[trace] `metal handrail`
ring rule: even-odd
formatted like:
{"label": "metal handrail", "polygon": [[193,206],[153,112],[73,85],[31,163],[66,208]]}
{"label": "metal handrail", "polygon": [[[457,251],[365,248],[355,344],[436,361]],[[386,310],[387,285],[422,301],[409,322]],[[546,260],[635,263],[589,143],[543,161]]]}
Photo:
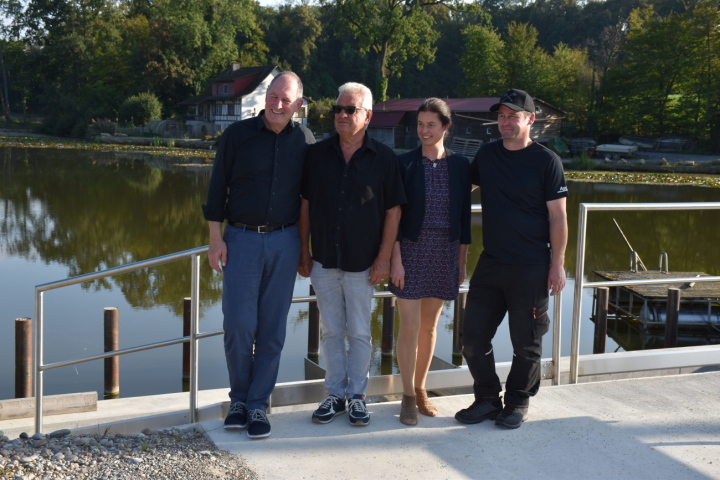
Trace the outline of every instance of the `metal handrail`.
{"label": "metal handrail", "polygon": [[[694,277],[686,277],[623,281],[584,282],[584,265],[586,246],[587,215],[591,211],[669,211],[692,210],[720,210],[720,202],[681,202],[677,203],[583,203],[579,204],[579,211],[575,284],[573,304],[572,333],[569,384],[577,383],[578,377],[580,336],[580,318],[582,306],[582,289],[587,288],[613,286],[652,284],[663,284],[673,282],[707,282],[720,280],[720,276]],[[716,348],[720,349],[720,345]]]}
{"label": "metal handrail", "polygon": [[[199,286],[200,256],[208,252],[208,245],[180,252],[105,270],[35,286],[35,316],[37,324],[33,332],[33,344],[35,357],[34,366],[35,412],[35,429],[37,434],[42,431],[43,381],[44,371],[51,369],[110,357],[123,354],[137,352],[190,341],[190,357],[191,361],[190,382],[190,421],[194,422],[196,418],[197,404],[197,340],[201,337],[198,331],[199,307]],[[145,268],[171,263],[186,258],[192,258],[191,301],[192,302],[190,336],[126,349],[104,354],[45,365],[43,364],[44,354],[44,292],[85,282],[130,272]]]}
{"label": "metal handrail", "polygon": [[[189,342],[190,346],[189,399],[189,423],[197,422],[198,378],[198,340],[224,334],[223,330],[199,333],[199,294],[200,256],[208,252],[209,246],[204,246],[126,265],[35,286],[35,315],[37,324],[33,334],[33,341],[35,354],[34,371],[35,403],[35,433],[41,433],[43,424],[42,409],[44,388],[43,384],[44,372],[52,369],[173,345]],[[47,364],[43,364],[44,354],[44,292],[99,279],[174,262],[191,257],[192,264],[191,285],[191,316],[190,335],[186,336],[75,359]],[[560,366],[561,294],[557,294],[554,299],[553,310],[554,320],[551,374],[555,385],[559,384]],[[293,297],[292,303],[302,303],[316,301],[316,295]],[[372,298],[383,298],[395,296],[390,291],[375,291]],[[476,204],[471,207],[473,213],[482,212],[482,205]],[[463,285],[459,290],[460,294],[468,293],[468,287]]]}

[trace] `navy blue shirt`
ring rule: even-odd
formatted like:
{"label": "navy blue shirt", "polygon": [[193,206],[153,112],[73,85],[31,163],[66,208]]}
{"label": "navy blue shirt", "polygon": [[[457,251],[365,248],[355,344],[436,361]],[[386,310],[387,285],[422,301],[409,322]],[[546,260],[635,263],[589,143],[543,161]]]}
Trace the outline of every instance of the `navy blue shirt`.
{"label": "navy blue shirt", "polygon": [[521,150],[513,151],[506,149],[501,140],[481,145],[471,165],[471,182],[480,186],[483,223],[483,254],[504,264],[550,264],[550,238],[547,202],[568,196],[562,163],[556,154],[536,142]]}
{"label": "navy blue shirt", "polygon": [[405,203],[403,185],[399,174],[397,157],[389,147],[365,135],[363,143],[346,164],[339,142],[339,137],[335,135],[309,148],[306,161],[302,195],[309,202],[312,257],[326,268],[334,268],[349,272],[361,272],[369,269],[378,254],[382,238],[386,210]]}
{"label": "navy blue shirt", "polygon": [[221,222],[227,220],[255,226],[264,225],[278,226],[296,222],[299,216],[300,198],[304,160],[307,147],[315,142],[313,135],[307,128],[292,121],[278,134],[267,128],[262,120],[263,110],[258,116],[230,124],[221,137],[211,175],[206,204],[202,206],[205,220]]}

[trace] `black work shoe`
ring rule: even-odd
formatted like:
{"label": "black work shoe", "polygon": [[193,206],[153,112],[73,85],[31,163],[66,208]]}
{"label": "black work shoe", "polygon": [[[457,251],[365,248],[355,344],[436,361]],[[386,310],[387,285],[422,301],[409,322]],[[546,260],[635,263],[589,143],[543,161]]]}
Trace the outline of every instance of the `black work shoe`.
{"label": "black work shoe", "polygon": [[462,423],[469,424],[476,424],[488,419],[494,420],[502,410],[502,403],[500,397],[494,398],[483,398],[475,400],[469,407],[458,411],[455,415],[455,419]]}
{"label": "black work shoe", "polygon": [[505,406],[501,413],[496,417],[495,424],[498,426],[510,429],[515,429],[520,427],[522,423],[528,418],[528,407],[518,407],[510,405],[505,405]]}
{"label": "black work shoe", "polygon": [[246,405],[241,402],[232,403],[224,422],[224,429],[243,429],[247,427],[247,412]]}
{"label": "black work shoe", "polygon": [[346,413],[346,404],[345,399],[341,399],[334,395],[328,395],[319,405],[318,409],[316,409],[312,415],[312,421],[316,423],[325,424],[331,422],[334,418],[336,416]]}
{"label": "black work shoe", "polygon": [[266,415],[265,411],[258,409],[249,411],[249,418],[247,434],[249,438],[254,439],[264,438],[269,436],[271,432],[271,427]]}
{"label": "black work shoe", "polygon": [[370,421],[370,415],[367,409],[365,400],[360,395],[356,395],[348,401],[349,419],[351,425],[356,426],[367,426]]}

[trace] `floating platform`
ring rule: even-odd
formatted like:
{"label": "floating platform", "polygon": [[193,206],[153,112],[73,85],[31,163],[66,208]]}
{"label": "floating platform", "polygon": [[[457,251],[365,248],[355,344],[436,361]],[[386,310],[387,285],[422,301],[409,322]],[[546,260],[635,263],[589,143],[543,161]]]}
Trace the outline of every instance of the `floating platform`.
{"label": "floating platform", "polygon": [[[678,319],[679,328],[710,328],[714,330],[720,329],[720,282],[669,282],[664,284],[619,286],[610,288],[610,306],[618,314],[624,316],[629,320],[638,322],[647,328],[664,328],[667,310],[667,288],[680,288],[680,307]],[[643,280],[667,278],[710,276],[703,272],[664,272],[656,271],[594,271],[595,275],[603,280],[616,281]]]}

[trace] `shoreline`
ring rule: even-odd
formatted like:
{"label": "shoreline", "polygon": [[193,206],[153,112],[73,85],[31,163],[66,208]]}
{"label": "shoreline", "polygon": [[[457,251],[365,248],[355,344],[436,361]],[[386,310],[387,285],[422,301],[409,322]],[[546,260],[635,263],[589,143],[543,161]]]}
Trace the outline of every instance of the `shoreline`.
{"label": "shoreline", "polygon": [[[563,157],[566,179],[574,181],[600,182],[604,183],[693,185],[720,189],[720,155],[700,155],[688,153],[664,152],[647,152],[643,151],[627,159],[614,160],[594,158],[595,166],[592,170],[573,170],[567,168],[574,159]],[[56,137],[24,131],[11,131],[7,129],[0,129],[0,147],[35,148],[67,148],[125,151],[187,158],[189,165],[211,167],[214,154],[211,142],[188,139],[102,136],[100,143],[75,139]],[[190,162],[194,159],[203,159],[202,163]],[[399,154],[408,149],[393,149]]]}

